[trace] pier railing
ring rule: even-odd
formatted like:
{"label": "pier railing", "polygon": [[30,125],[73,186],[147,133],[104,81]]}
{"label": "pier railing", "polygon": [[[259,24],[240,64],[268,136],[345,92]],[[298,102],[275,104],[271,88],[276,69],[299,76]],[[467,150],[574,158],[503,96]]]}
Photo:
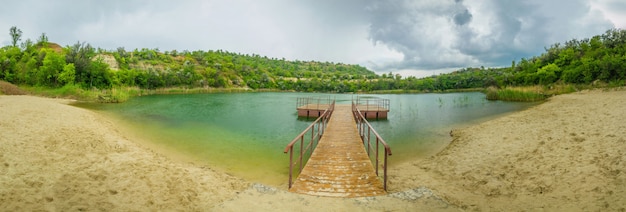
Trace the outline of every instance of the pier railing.
{"label": "pier railing", "polygon": [[[391,150],[389,146],[384,140],[375,130],[363,115],[358,107],[358,102],[352,101],[352,107],[353,115],[355,119],[360,136],[362,140],[367,153],[375,167],[375,171],[377,176],[379,176],[379,167],[382,166],[383,172],[383,186],[386,191],[387,189],[387,178],[388,156],[392,156]],[[382,164],[380,162],[380,153],[384,154]],[[371,138],[373,134],[374,138]],[[383,149],[380,149],[381,145]]]}
{"label": "pier railing", "polygon": [[322,109],[323,110],[330,106],[330,104],[334,102],[334,100],[332,100],[329,95],[328,97],[324,98],[320,97],[299,97],[297,100],[296,104],[296,108],[307,107],[307,109],[314,109],[318,110]]}
{"label": "pier railing", "polygon": [[374,110],[385,110],[389,111],[390,106],[390,102],[389,99],[375,98],[365,98],[357,97],[355,101],[355,99],[353,99],[353,104],[355,104],[360,108],[363,110],[367,111]]}
{"label": "pier railing", "polygon": [[[284,150],[284,153],[289,153],[289,188],[291,188],[293,184],[293,180],[299,175],[325,131],[328,122],[334,110],[335,101],[331,101],[327,110],[310,125],[289,143]],[[297,170],[293,169],[297,168]]]}

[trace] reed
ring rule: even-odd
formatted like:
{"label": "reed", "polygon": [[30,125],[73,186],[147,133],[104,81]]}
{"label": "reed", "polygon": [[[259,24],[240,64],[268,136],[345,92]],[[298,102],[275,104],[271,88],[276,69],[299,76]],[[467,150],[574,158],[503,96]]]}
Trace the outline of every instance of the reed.
{"label": "reed", "polygon": [[544,94],[532,91],[525,91],[517,89],[503,88],[505,89],[487,89],[486,94],[486,98],[489,100],[517,101],[522,102],[527,102],[540,101],[545,100],[548,96]]}
{"label": "reed", "polygon": [[232,93],[251,92],[255,92],[258,90],[253,90],[246,88],[241,87],[227,88],[214,88],[210,87],[202,88],[195,88],[175,87],[171,87],[169,88],[162,88],[154,90],[148,90],[142,89],[142,93],[143,91],[145,96],[145,94],[190,94],[213,93]]}
{"label": "reed", "polygon": [[34,95],[56,98],[61,98],[74,99],[82,101],[109,103],[118,103],[127,101],[131,97],[139,95],[141,89],[134,87],[118,87],[107,89],[84,89],[77,85],[69,84],[62,87],[56,88],[43,87],[39,86],[33,87],[21,87],[25,90]]}
{"label": "reed", "polygon": [[74,99],[84,101],[89,101],[93,100],[97,98],[97,94],[93,92],[86,90],[82,89],[80,86],[76,85],[69,84],[62,87],[57,88],[53,88],[37,86],[33,87],[23,86],[22,88],[30,93],[35,95],[56,98],[63,98]]}
{"label": "reed", "polygon": [[530,102],[531,101],[541,101],[555,95],[566,94],[576,92],[581,90],[590,89],[601,87],[606,87],[606,85],[586,85],[574,84],[556,83],[549,85],[540,85],[517,87],[496,88],[492,87],[488,88],[484,91],[486,94],[488,100],[518,101]]}
{"label": "reed", "polygon": [[94,92],[98,92],[98,97],[97,101],[103,103],[120,103],[128,101],[132,96],[138,96],[139,90],[139,88],[133,87],[118,87],[108,90],[103,90],[99,91],[95,90]]}

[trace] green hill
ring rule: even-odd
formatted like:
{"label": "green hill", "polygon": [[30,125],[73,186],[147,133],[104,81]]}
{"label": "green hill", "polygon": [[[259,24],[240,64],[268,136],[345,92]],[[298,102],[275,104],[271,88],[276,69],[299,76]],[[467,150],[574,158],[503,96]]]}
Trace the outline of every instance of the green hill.
{"label": "green hill", "polygon": [[162,52],[157,49],[146,49],[127,51],[123,48],[111,51],[93,48],[89,44],[79,43],[59,49],[57,44],[49,43],[45,45],[37,44],[40,48],[28,45],[23,48],[8,46],[0,49],[0,78],[12,83],[24,85],[58,87],[68,84],[76,84],[84,88],[109,88],[117,86],[136,86],[147,89],[175,87],[196,88],[227,88],[270,89],[304,91],[323,91],[340,92],[357,91],[361,89],[358,82],[362,80],[379,78],[375,73],[361,66],[338,63],[307,61],[289,61],[284,59],[270,58],[257,55],[245,55],[220,50],[214,51],[170,51]]}
{"label": "green hill", "polygon": [[115,50],[97,49],[88,44],[79,42],[74,45],[63,47],[48,41],[44,33],[37,43],[27,40],[19,46],[15,45],[0,48],[0,79],[17,85],[53,88],[72,86],[87,90],[106,90],[114,88],[136,87],[146,90],[169,88],[184,89],[206,89],[280,90],[318,92],[370,92],[375,91],[392,92],[423,92],[446,91],[464,89],[505,88],[525,86],[543,86],[550,89],[555,85],[592,85],[603,83],[613,86],[624,85],[626,80],[626,30],[612,29],[601,35],[587,39],[567,41],[563,44],[558,43],[546,48],[546,52],[539,56],[513,61],[510,67],[488,68],[466,68],[446,74],[419,79],[414,77],[403,78],[399,75],[387,74],[380,76],[361,66],[338,63],[310,61],[293,61],[256,55],[239,54],[221,50],[175,51],[160,51],[156,49],[145,49],[128,51],[121,47]]}
{"label": "green hill", "polygon": [[614,86],[623,86],[626,82],[626,30],[620,29],[612,29],[603,34],[587,39],[579,40],[575,39],[568,41],[563,44],[558,43],[551,46],[541,55],[530,58],[524,58],[519,61],[512,61],[511,67],[489,68],[466,68],[447,74],[421,79],[409,78],[407,83],[396,89],[417,90],[441,90],[496,87],[498,88],[528,86],[538,86],[553,87],[557,85],[589,85],[605,83]]}

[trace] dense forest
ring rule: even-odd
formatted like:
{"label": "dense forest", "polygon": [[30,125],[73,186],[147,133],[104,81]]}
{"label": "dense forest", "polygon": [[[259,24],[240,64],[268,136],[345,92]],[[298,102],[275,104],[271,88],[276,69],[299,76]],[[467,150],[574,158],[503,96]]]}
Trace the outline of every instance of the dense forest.
{"label": "dense forest", "polygon": [[623,85],[626,78],[626,30],[614,29],[588,39],[566,41],[563,45],[558,43],[551,46],[540,56],[513,61],[510,67],[488,68],[466,68],[446,74],[423,78],[410,77],[404,78],[397,74],[390,73],[379,75],[361,66],[338,63],[307,61],[292,61],[255,55],[239,54],[221,50],[197,51],[162,51],[144,48],[128,51],[122,47],[112,50],[96,49],[87,43],[81,42],[63,47],[49,41],[44,32],[34,43],[30,38],[20,43],[22,32],[15,26],[9,30],[13,44],[0,48],[0,79],[18,85],[57,88],[65,86],[75,86],[85,89],[109,89],[117,87],[138,87],[142,89],[177,88],[229,88],[285,90],[315,92],[365,92],[393,90],[427,92],[477,88],[541,85],[548,86],[556,83],[567,84],[591,84],[599,81]]}

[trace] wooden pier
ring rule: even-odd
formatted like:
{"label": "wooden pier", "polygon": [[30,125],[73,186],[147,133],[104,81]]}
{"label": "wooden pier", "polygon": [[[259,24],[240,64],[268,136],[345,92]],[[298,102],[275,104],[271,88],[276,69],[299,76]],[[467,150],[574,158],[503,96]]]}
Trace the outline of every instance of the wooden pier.
{"label": "wooden pier", "polygon": [[331,103],[335,101],[329,98],[330,97],[325,98],[313,97],[306,97],[304,98],[298,98],[296,103],[296,107],[297,111],[299,117],[314,117],[312,118],[320,117],[325,111],[331,107]]}
{"label": "wooden pier", "polygon": [[389,110],[389,99],[371,98],[365,98],[357,97],[354,102],[359,109],[360,109],[361,115],[368,119],[387,119]]}
{"label": "wooden pier", "polygon": [[314,118],[319,117],[331,106],[328,104],[308,104],[297,107],[298,115],[300,117],[312,117]]}
{"label": "wooden pier", "polygon": [[292,192],[319,196],[340,197],[360,197],[381,195],[386,193],[384,187],[375,171],[359,133],[352,109],[351,105],[336,105],[321,138],[306,164],[289,190]]}
{"label": "wooden pier", "polygon": [[[365,118],[370,119],[387,119],[389,111],[389,99],[371,98],[364,98],[358,97],[353,101],[359,108],[361,113]],[[296,107],[298,112],[298,117],[319,117],[329,108],[332,101],[330,98],[310,98],[298,98],[297,105]]]}

